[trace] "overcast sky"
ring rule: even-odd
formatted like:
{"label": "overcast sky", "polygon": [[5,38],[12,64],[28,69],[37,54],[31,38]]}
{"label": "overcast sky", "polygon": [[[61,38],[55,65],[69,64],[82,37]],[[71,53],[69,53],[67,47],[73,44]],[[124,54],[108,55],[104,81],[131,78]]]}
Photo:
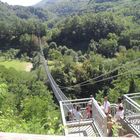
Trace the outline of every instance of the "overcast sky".
{"label": "overcast sky", "polygon": [[40,1],[42,0],[1,0],[2,2],[6,2],[11,5],[16,5],[29,6],[33,5],[39,2]]}

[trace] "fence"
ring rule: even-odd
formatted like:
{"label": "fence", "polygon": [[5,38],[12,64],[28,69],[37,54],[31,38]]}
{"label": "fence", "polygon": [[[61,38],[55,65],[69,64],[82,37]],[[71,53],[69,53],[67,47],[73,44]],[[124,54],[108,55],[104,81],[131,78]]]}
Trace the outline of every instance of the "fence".
{"label": "fence", "polygon": [[[73,100],[61,101],[60,104],[62,116],[63,123],[65,128],[71,126],[80,125],[87,123],[92,123],[95,127],[97,129],[99,137],[100,136],[107,136],[107,118],[106,116],[99,105],[98,105],[97,101],[93,98],[87,98],[85,99],[79,99]],[[77,107],[78,105],[80,108],[80,112],[82,116],[82,118],[80,120],[75,117],[73,111],[75,109],[73,106],[72,110],[68,110],[67,106],[69,106],[69,104]],[[72,115],[72,116],[70,120],[65,119],[68,117],[68,112],[70,113],[71,111]],[[65,133],[67,133],[67,130],[65,129]],[[90,111],[89,113],[89,109],[91,109]]]}
{"label": "fence", "polygon": [[100,136],[107,136],[107,118],[105,114],[101,108],[98,104],[96,100],[94,99],[93,98],[92,107],[93,117],[94,123],[96,128],[100,134]]}
{"label": "fence", "polygon": [[125,114],[124,119],[128,124],[132,129],[133,127],[133,129],[138,136],[140,136],[140,105],[135,101],[140,99],[140,93],[132,93],[134,94],[130,94],[124,95],[124,106],[125,112],[124,110]]}

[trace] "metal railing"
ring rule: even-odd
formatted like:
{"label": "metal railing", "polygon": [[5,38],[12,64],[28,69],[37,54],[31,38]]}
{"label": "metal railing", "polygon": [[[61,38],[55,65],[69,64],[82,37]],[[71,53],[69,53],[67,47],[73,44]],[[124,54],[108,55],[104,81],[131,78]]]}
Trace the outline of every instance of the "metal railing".
{"label": "metal railing", "polygon": [[136,102],[134,104],[138,107],[140,108],[140,93],[130,93],[132,94],[127,94],[123,97],[127,98],[126,97],[132,100],[134,101],[132,102]]}
{"label": "metal railing", "polygon": [[140,98],[140,93],[134,93],[132,94],[128,94],[124,95],[124,119],[128,124],[134,131],[139,137],[140,135],[140,105],[135,101],[137,98],[137,101],[139,96]]}
{"label": "metal railing", "polygon": [[[89,120],[93,117],[89,118],[87,117],[86,114],[86,108],[88,104],[90,101],[90,99],[88,98],[84,98],[86,99],[80,99],[63,101],[62,102],[63,109],[65,116],[66,117],[68,113],[69,112],[73,113],[74,108],[75,110],[77,109],[73,107],[71,108],[73,109],[69,109],[66,107],[70,105],[68,104],[72,104],[74,107],[74,104],[77,108],[78,105],[80,108],[80,112],[82,116],[81,119],[82,121],[87,120]],[[67,121],[67,123],[69,123],[79,121],[79,119],[78,121],[74,115],[72,117],[74,118],[70,118],[73,120],[71,121]]]}
{"label": "metal railing", "polygon": [[93,98],[92,106],[92,110],[93,116],[92,114],[94,122],[94,123],[96,127],[96,128],[100,134],[100,136],[107,136],[107,117],[102,109],[98,104],[96,100]]}
{"label": "metal railing", "polygon": [[[62,117],[64,128],[65,126],[65,134],[67,134],[68,130],[66,130],[69,127],[81,125],[88,123],[87,124],[89,123],[94,125],[97,131],[98,132],[94,132],[99,134],[96,135],[101,136],[107,136],[107,118],[105,114],[94,98],[87,98],[83,99],[78,99],[74,100],[62,101],[60,102]],[[80,112],[82,116],[80,120],[76,119],[76,118],[73,113],[70,121],[67,121],[66,119],[68,116],[68,112],[70,112],[72,113],[74,108],[71,109],[73,110],[68,110],[67,105],[68,107],[69,103],[77,107],[78,105],[80,108]],[[90,110],[91,115],[89,115],[89,112],[87,110],[90,105],[91,109],[91,112]]]}

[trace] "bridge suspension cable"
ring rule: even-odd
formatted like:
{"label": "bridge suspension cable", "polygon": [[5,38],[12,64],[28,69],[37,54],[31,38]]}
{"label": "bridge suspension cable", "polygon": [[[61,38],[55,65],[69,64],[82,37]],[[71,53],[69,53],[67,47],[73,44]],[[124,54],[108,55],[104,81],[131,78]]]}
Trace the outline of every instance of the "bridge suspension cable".
{"label": "bridge suspension cable", "polygon": [[[40,51],[42,60],[44,65],[45,71],[48,77],[49,82],[53,91],[55,96],[58,101],[58,102],[68,100],[68,99],[65,95],[61,90],[53,78],[50,72],[48,67],[47,62],[45,59],[45,57],[42,49],[40,37],[39,39]],[[65,107],[69,110],[73,108],[71,107],[73,107],[71,103],[68,103],[70,104]]]}
{"label": "bridge suspension cable", "polygon": [[[91,83],[87,83],[92,81],[98,79],[109,74],[115,72],[115,71],[125,67],[126,65],[140,61],[140,58],[138,58],[132,61],[131,61],[127,63],[122,65],[122,66],[119,66],[114,69],[104,74],[102,74],[98,76],[93,78],[85,81],[83,82],[81,82],[72,86],[67,86],[67,87],[64,87],[64,86],[59,86],[61,89],[65,89],[65,88],[72,88],[79,85],[81,86],[85,86],[85,85],[91,84]],[[110,77],[110,79],[114,77],[114,78],[117,77],[123,74],[119,74],[119,75],[117,75]],[[106,78],[108,80],[107,78]],[[109,78],[109,77],[108,77]],[[102,79],[103,80],[103,79]],[[99,80],[100,81],[100,80]],[[92,84],[93,84],[93,83]]]}
{"label": "bridge suspension cable", "polygon": [[102,79],[91,83],[79,84],[73,85],[75,86],[66,87],[60,86],[61,89],[72,88],[78,85],[80,85],[82,87],[88,85],[94,84],[108,80],[118,77],[122,75],[126,75],[132,71],[137,70],[139,71],[140,69],[140,67],[136,68],[135,68],[128,71],[127,72],[116,75]]}

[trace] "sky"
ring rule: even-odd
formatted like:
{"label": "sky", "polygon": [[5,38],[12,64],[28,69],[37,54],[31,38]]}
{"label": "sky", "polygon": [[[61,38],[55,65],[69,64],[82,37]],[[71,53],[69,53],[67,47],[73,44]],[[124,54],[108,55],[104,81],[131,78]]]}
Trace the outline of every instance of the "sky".
{"label": "sky", "polygon": [[6,2],[11,5],[16,5],[29,6],[33,5],[39,2],[40,1],[42,0],[1,0],[2,2]]}

